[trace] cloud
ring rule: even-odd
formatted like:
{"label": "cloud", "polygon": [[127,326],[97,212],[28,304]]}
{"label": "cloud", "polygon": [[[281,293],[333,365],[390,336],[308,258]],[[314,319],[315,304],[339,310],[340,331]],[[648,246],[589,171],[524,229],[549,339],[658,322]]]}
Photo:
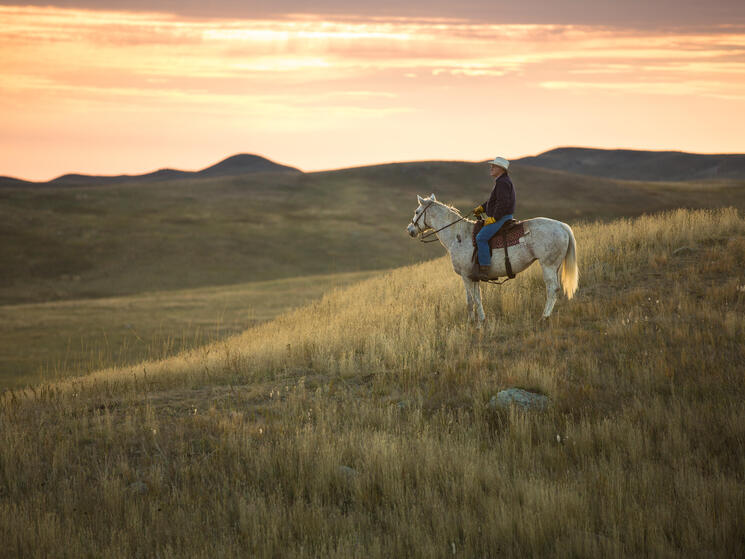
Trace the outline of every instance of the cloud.
{"label": "cloud", "polygon": [[645,81],[637,79],[632,81],[626,82],[597,81],[593,82],[571,81],[549,81],[540,83],[541,87],[552,90],[567,90],[577,92],[583,92],[587,90],[602,90],[628,94],[672,96],[702,96],[714,98],[737,100],[745,100],[745,85],[733,84],[723,87],[722,82],[714,81],[690,80],[686,81]]}
{"label": "cloud", "polygon": [[[524,0],[517,2],[506,0],[462,0],[456,3],[449,0],[380,0],[351,3],[347,0],[278,0],[260,2],[246,2],[241,0],[126,0],[26,0],[23,4],[39,6],[53,5],[58,7],[121,12],[153,12],[172,13],[190,17],[252,19],[273,18],[295,14],[313,14],[327,17],[332,16],[383,17],[387,18],[400,17],[425,19],[444,18],[503,24],[521,23],[635,26],[642,28],[677,25],[745,23],[745,4],[740,0],[713,0],[707,3],[696,0],[630,0],[620,3],[616,0]],[[15,5],[15,1],[0,0],[0,4]]]}
{"label": "cloud", "polygon": [[[655,32],[602,27],[543,25],[495,25],[441,19],[428,22],[408,20],[384,21],[377,20],[327,21],[306,18],[271,20],[225,20],[181,18],[172,15],[63,10],[51,8],[0,8],[0,45],[5,55],[0,62],[6,90],[63,88],[72,96],[77,86],[88,95],[93,91],[141,90],[145,94],[168,85],[182,98],[207,90],[212,95],[230,95],[245,88],[267,92],[303,83],[309,89],[328,89],[328,84],[338,83],[347,90],[350,81],[358,80],[364,90],[382,76],[388,81],[407,80],[410,75],[483,79],[519,77],[525,83],[548,89],[592,88],[625,89],[651,82],[644,75],[655,73],[654,83],[680,83],[670,90],[707,95],[732,93],[732,83],[745,66],[745,27],[718,26],[705,33],[701,29]],[[706,80],[691,80],[691,74],[706,75]],[[628,83],[628,73],[643,76]],[[582,81],[566,79],[572,75],[586,76]],[[647,91],[655,90],[656,86],[645,85]]]}

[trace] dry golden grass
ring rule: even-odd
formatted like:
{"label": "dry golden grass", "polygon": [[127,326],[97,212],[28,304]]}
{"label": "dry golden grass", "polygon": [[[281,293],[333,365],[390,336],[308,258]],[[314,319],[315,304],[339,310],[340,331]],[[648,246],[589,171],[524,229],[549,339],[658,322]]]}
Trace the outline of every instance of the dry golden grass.
{"label": "dry golden grass", "polygon": [[103,368],[120,367],[141,361],[167,358],[182,351],[228,337],[319,297],[328,290],[368,278],[381,272],[352,273],[312,276],[216,287],[149,293],[119,297],[11,305],[0,305],[0,388],[15,388],[84,375]]}
{"label": "dry golden grass", "polygon": [[[301,557],[498,556],[736,556],[745,552],[745,431],[743,367],[745,360],[745,221],[735,210],[680,212],[575,228],[581,276],[579,291],[573,302],[560,301],[549,326],[537,323],[545,296],[537,268],[500,288],[485,288],[486,328],[480,333],[467,326],[462,286],[445,259],[406,268],[329,294],[322,299],[236,337],[171,359],[97,373],[83,379],[4,394],[0,418],[0,538],[10,556],[241,556]],[[509,385],[546,393],[552,402],[546,412],[491,409],[489,397]]]}

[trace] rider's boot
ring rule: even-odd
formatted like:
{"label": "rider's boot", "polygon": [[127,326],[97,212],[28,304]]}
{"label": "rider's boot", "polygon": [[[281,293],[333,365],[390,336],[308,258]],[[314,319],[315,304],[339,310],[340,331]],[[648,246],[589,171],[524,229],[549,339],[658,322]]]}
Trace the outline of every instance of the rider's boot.
{"label": "rider's boot", "polygon": [[490,266],[486,266],[480,265],[479,268],[479,280],[482,281],[486,281],[490,279],[489,274]]}

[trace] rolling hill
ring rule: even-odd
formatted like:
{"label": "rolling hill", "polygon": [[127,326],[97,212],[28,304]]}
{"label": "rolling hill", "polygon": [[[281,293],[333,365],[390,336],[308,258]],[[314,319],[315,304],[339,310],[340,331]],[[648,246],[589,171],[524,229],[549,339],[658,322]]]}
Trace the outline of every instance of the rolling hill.
{"label": "rolling hill", "polygon": [[[660,151],[571,147],[560,147],[537,155],[514,159],[513,163],[584,175],[624,180],[676,182],[721,179],[745,179],[745,154],[700,154],[675,151]],[[171,169],[161,169],[150,173],[137,175],[97,176],[72,173],[61,176],[47,182],[35,182],[9,177],[0,176],[0,187],[45,186],[102,186],[116,184],[132,184],[209,177],[237,176],[254,173],[270,172],[301,172],[296,168],[276,163],[261,156],[250,154],[237,154],[199,171],[186,171]],[[342,170],[355,173],[362,167]],[[387,166],[375,165],[365,168],[369,170]],[[418,166],[421,163],[402,164]]]}
{"label": "rolling hill", "polygon": [[383,272],[366,272],[353,274],[313,275],[294,278],[182,290],[159,291],[125,296],[9,305],[0,305],[0,389],[17,388],[63,378],[78,376],[100,369],[137,363],[147,359],[166,358],[184,350],[214,342],[271,319],[282,313],[316,299],[337,288],[364,280]]}
{"label": "rolling hill", "polygon": [[[241,157],[227,159],[207,176],[172,177],[168,173],[120,184],[36,185],[0,189],[0,314],[5,322],[0,345],[0,385],[19,385],[38,377],[38,371],[81,370],[139,360],[151,347],[165,347],[164,355],[191,344],[226,335],[245,324],[248,304],[255,312],[259,298],[248,294],[274,288],[285,299],[283,309],[294,306],[319,290],[299,287],[307,277],[329,286],[317,276],[356,273],[357,277],[443,255],[440,245],[422,245],[410,239],[404,231],[416,205],[415,195],[433,193],[467,211],[492,188],[485,164],[437,161],[387,164],[315,173],[291,171],[241,173],[242,167],[255,161]],[[625,181],[587,176],[529,166],[518,162],[510,170],[518,192],[518,218],[546,215],[574,224],[682,207],[745,207],[745,180],[718,180],[680,183]],[[228,314],[218,301],[236,301]],[[188,323],[199,327],[199,334],[189,332]],[[205,288],[216,296],[204,297]]]}
{"label": "rolling hill", "polygon": [[745,154],[698,154],[673,151],[646,151],[617,149],[613,150],[573,147],[563,147],[548,151],[536,156],[526,157],[516,160],[522,164],[586,175],[625,180],[650,181],[694,181],[718,179],[745,179]]}
{"label": "rolling hill", "polygon": [[[228,160],[203,177],[146,179],[119,184],[60,187],[53,185],[0,189],[0,300],[2,304],[119,296],[150,291],[196,288],[319,274],[385,269],[439,256],[440,247],[418,245],[403,232],[416,206],[416,194],[436,193],[438,197],[468,211],[490,191],[491,183],[484,163],[444,162],[399,163],[313,173],[289,171],[230,174],[242,165],[242,159]],[[631,216],[680,207],[745,207],[745,181],[703,181],[696,183],[656,183],[598,178],[530,166],[517,162],[510,171],[518,193],[518,218],[545,216],[572,222]]]}
{"label": "rolling hill", "polygon": [[155,182],[205,177],[211,178],[256,173],[291,172],[297,173],[302,172],[297,169],[276,163],[258,155],[248,154],[237,154],[199,171],[192,172],[172,169],[161,169],[150,173],[138,175],[97,176],[72,173],[63,175],[47,182],[33,182],[10,177],[0,176],[0,187],[62,186],[102,186],[149,182]]}

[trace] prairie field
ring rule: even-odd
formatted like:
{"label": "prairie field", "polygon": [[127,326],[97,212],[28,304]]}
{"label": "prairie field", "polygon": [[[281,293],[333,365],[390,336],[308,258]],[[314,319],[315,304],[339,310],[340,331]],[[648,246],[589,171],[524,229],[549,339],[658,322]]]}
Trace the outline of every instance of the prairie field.
{"label": "prairie field", "polygon": [[[537,264],[504,286],[483,287],[487,322],[480,331],[467,322],[464,288],[445,257],[406,267],[327,292],[322,298],[231,337],[166,358],[3,393],[0,420],[0,537],[7,555],[29,557],[619,557],[742,556],[745,551],[745,220],[736,208],[713,210],[683,210],[575,226],[580,272],[579,291],[572,301],[560,300],[548,324],[538,321],[546,296]],[[501,409],[490,404],[493,395],[507,387],[523,388],[549,397],[546,410]]]}
{"label": "prairie field", "polygon": [[0,305],[0,388],[18,388],[31,384],[48,383],[66,377],[83,375],[102,368],[127,365],[147,359],[163,359],[186,349],[207,344],[237,333],[323,295],[328,290],[374,276],[376,271],[309,276],[222,286],[145,293],[125,296],[7,305]]}

